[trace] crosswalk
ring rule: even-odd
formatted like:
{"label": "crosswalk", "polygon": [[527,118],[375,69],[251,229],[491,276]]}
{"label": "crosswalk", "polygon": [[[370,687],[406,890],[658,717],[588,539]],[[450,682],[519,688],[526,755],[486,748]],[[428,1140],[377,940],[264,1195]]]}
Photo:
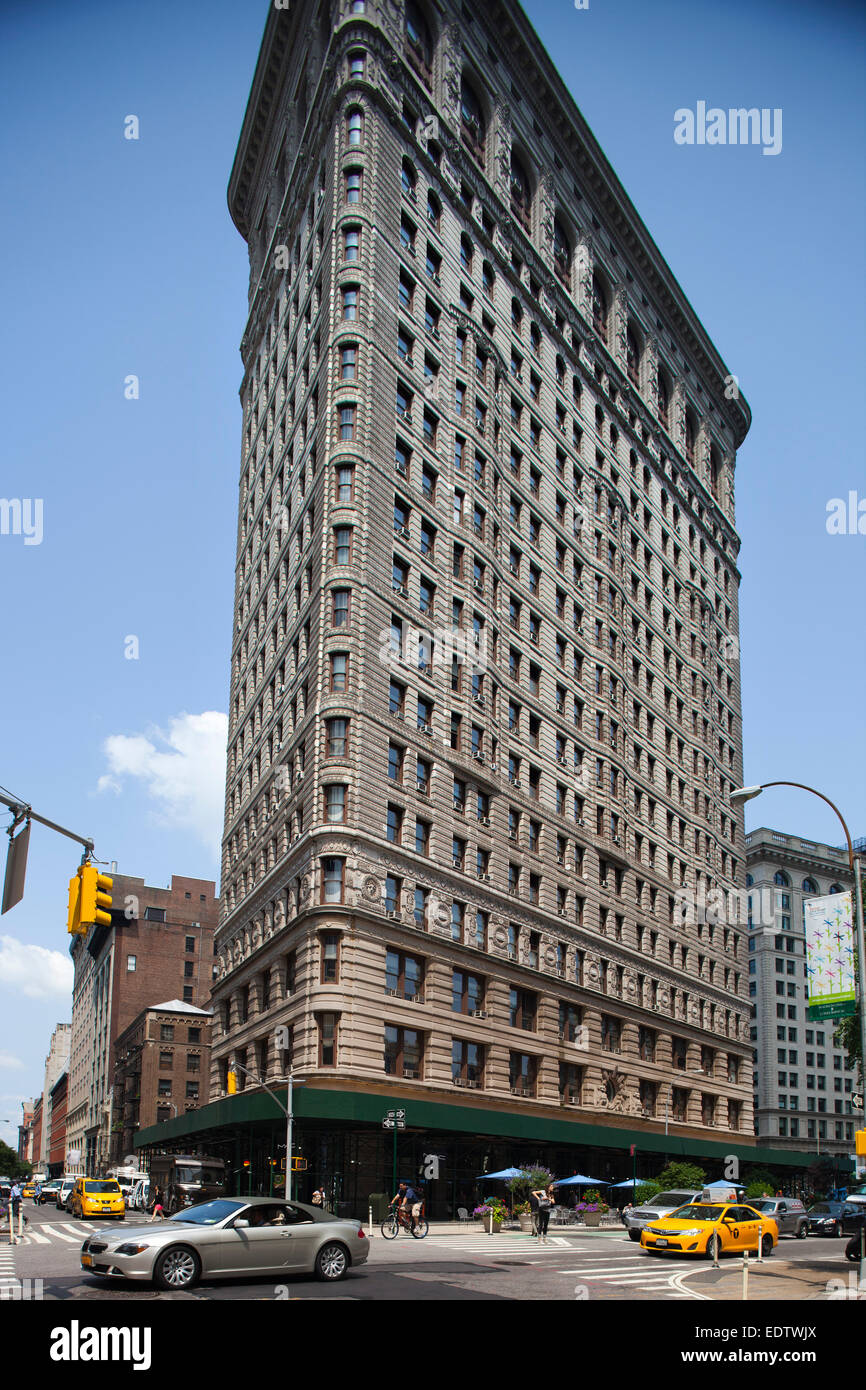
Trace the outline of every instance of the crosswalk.
{"label": "crosswalk", "polygon": [[94,1234],[94,1224],[75,1220],[65,1222],[56,1222],[46,1223],[36,1227],[31,1222],[23,1238],[23,1245],[48,1245],[55,1244],[80,1246],[86,1236]]}

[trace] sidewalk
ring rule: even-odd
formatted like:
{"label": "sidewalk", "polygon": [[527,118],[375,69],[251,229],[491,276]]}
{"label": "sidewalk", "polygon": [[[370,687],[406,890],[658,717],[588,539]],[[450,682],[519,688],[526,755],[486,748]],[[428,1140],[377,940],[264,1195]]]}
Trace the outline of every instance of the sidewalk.
{"label": "sidewalk", "polygon": [[[428,1237],[476,1234],[480,1236],[491,1236],[488,1229],[483,1230],[475,1220],[465,1221],[430,1222]],[[563,1235],[574,1235],[588,1233],[595,1235],[625,1235],[625,1228],[620,1224],[610,1227],[588,1228],[581,1224],[556,1225],[550,1224],[548,1236]],[[530,1233],[521,1232],[519,1227],[516,1223],[513,1227],[504,1226],[499,1234],[517,1236],[525,1234],[527,1239],[533,1239]],[[372,1230],[367,1231],[371,1235],[380,1235],[379,1225],[374,1223]],[[364,1223],[365,1231],[368,1223]]]}

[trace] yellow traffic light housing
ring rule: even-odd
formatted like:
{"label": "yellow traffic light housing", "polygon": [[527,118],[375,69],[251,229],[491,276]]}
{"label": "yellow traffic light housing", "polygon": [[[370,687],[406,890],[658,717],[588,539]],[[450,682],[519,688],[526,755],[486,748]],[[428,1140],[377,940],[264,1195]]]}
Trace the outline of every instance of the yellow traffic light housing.
{"label": "yellow traffic light housing", "polygon": [[866,1156],[866,1129],[855,1130],[855,1152],[858,1157]]}
{"label": "yellow traffic light housing", "polygon": [[236,1073],[232,1067],[230,1067],[227,1072],[227,1078],[226,1091],[227,1095],[234,1095],[237,1091],[237,1078]]}
{"label": "yellow traffic light housing", "polygon": [[68,909],[67,928],[69,934],[86,934],[86,927],[81,925],[81,868],[69,881]]}
{"label": "yellow traffic light housing", "polygon": [[81,883],[80,896],[80,920],[83,925],[111,925],[111,918],[110,914],[112,905],[111,891],[113,887],[113,880],[109,876],[99,873],[95,865],[85,864],[79,870]]}

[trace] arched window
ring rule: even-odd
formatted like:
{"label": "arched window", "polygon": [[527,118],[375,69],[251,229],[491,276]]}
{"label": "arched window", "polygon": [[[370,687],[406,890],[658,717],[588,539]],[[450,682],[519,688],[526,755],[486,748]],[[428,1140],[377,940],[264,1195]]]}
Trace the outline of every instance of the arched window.
{"label": "arched window", "polygon": [[592,290],[592,303],[593,325],[597,333],[607,342],[608,308],[607,297],[603,286],[598,277],[594,275]]}
{"label": "arched window", "polygon": [[747,873],[745,882],[747,888],[751,888],[754,884],[754,878],[751,873]]}
{"label": "arched window", "polygon": [[510,194],[512,211],[516,214],[525,227],[529,225],[531,212],[531,187],[529,178],[525,167],[519,158],[512,152],[510,166]]}
{"label": "arched window", "polygon": [[807,877],[802,884],[802,892],[810,894],[817,895],[819,892],[818,886],[814,879]]}
{"label": "arched window", "polygon": [[639,374],[640,368],[640,350],[637,337],[630,326],[627,331],[626,345],[627,349],[627,366],[628,376],[635,386],[640,386]]}
{"label": "arched window", "polygon": [[778,887],[790,887],[790,877],[785,871],[779,870],[774,874],[774,885]]}
{"label": "arched window", "polygon": [[470,81],[464,75],[461,90],[461,135],[464,142],[478,162],[483,164],[486,127],[481,103]]}
{"label": "arched window", "polygon": [[845,891],[843,885],[837,883],[832,885],[829,890],[831,894],[840,893]]}
{"label": "arched window", "polygon": [[401,180],[403,192],[414,201],[417,178],[416,172],[414,167],[410,161],[404,159],[402,166]]}
{"label": "arched window", "polygon": [[405,13],[405,50],[409,61],[419,73],[427,86],[431,86],[433,53],[433,41],[429,25],[419,5],[412,0],[406,0]]}
{"label": "arched window", "polygon": [[571,253],[571,246],[570,241],[560,221],[557,217],[554,221],[553,236],[554,268],[558,277],[566,287],[570,289]]}
{"label": "arched window", "polygon": [[361,144],[363,131],[363,116],[360,108],[354,108],[348,112],[347,121],[347,141],[350,146],[357,146]]}
{"label": "arched window", "polygon": [[694,418],[691,412],[687,411],[685,416],[684,439],[684,445],[686,458],[689,464],[693,465],[695,460],[695,452],[696,430]]}
{"label": "arched window", "polygon": [[668,424],[669,416],[670,390],[667,378],[661,369],[659,369],[657,380],[657,388],[658,416],[661,423],[667,428]]}

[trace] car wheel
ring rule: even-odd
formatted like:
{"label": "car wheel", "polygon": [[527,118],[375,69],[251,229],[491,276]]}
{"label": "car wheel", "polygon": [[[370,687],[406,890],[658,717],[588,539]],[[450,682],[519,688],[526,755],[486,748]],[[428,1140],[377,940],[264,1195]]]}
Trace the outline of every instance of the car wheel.
{"label": "car wheel", "polygon": [[802,1240],[806,1238],[807,1234],[807,1227],[806,1223],[802,1223],[797,1231],[797,1238]]}
{"label": "car wheel", "polygon": [[196,1252],[187,1246],[174,1246],[160,1253],[154,1265],[153,1276],[154,1283],[161,1289],[178,1291],[190,1288],[198,1281],[201,1271],[201,1262]]}
{"label": "car wheel", "polygon": [[841,1238],[843,1233],[841,1223],[836,1222],[833,1227],[831,1234],[833,1238]]}
{"label": "car wheel", "polygon": [[640,1229],[630,1228],[628,1231],[629,1238],[633,1241],[640,1241]]}
{"label": "car wheel", "polygon": [[762,1237],[761,1244],[761,1253],[763,1257],[769,1257],[773,1252],[773,1240],[771,1234],[766,1234]]}
{"label": "car wheel", "polygon": [[717,1234],[713,1234],[709,1239],[707,1243],[706,1250],[707,1257],[715,1261],[720,1258],[722,1249],[720,1239]]}
{"label": "car wheel", "polygon": [[860,1241],[856,1236],[848,1242],[845,1251],[846,1258],[850,1261],[857,1262],[860,1258]]}
{"label": "car wheel", "polygon": [[322,1247],[317,1254],[315,1262],[315,1273],[317,1278],[327,1281],[335,1281],[344,1277],[349,1267],[349,1257],[346,1249],[341,1243],[333,1242]]}

